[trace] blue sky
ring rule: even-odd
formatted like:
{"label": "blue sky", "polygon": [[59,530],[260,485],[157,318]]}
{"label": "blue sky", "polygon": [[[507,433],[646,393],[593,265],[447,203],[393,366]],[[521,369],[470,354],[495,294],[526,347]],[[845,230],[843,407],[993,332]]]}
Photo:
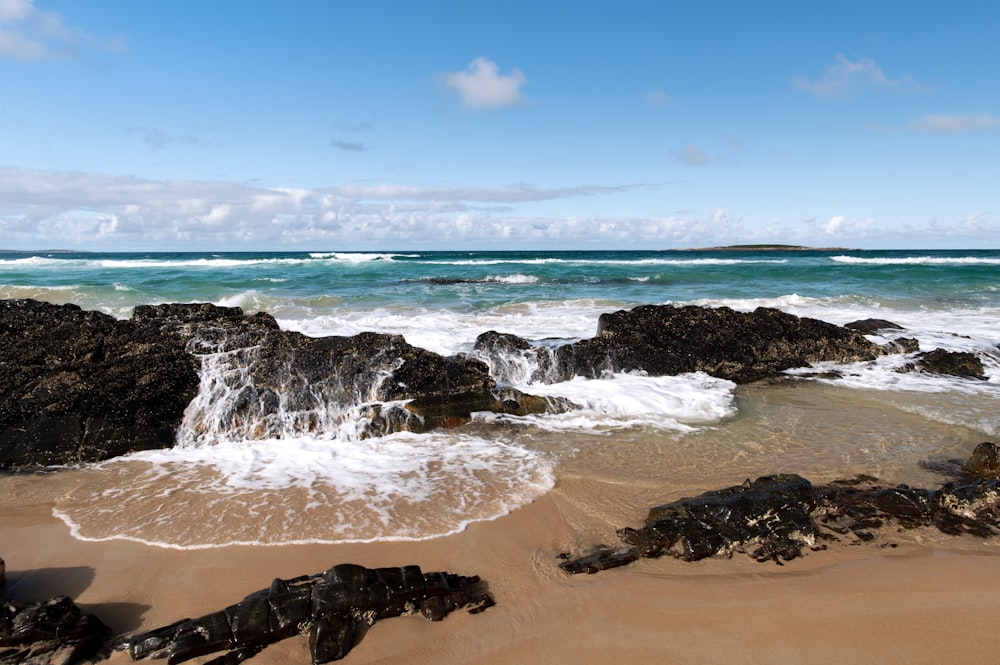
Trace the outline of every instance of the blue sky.
{"label": "blue sky", "polygon": [[0,0],[0,247],[107,250],[504,249],[678,248],[766,242],[866,248],[997,248],[1000,240],[1000,6],[990,2],[915,3],[573,2],[289,2],[154,0]]}

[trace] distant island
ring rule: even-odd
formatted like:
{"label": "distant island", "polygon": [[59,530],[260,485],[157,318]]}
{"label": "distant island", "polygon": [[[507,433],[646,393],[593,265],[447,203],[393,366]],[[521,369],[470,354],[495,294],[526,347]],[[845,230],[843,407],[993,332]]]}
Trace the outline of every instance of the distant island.
{"label": "distant island", "polygon": [[795,245],[775,244],[749,244],[745,245],[735,245],[682,249],[677,251],[852,251],[847,248],[839,247],[815,247]]}

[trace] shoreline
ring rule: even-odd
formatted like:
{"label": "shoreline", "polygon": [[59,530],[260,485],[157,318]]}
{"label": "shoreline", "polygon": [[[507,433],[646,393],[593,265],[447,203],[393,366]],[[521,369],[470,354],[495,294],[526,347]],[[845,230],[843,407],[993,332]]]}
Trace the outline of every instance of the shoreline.
{"label": "shoreline", "polygon": [[[757,385],[740,394],[747,412],[717,433],[706,431],[688,441],[704,450],[712,437],[763,440],[759,427],[775,428],[788,443],[808,439],[814,466],[798,469],[790,448],[771,456],[722,462],[717,453],[696,457],[685,467],[663,458],[653,441],[629,440],[626,458],[605,444],[562,459],[556,471],[557,483],[547,494],[495,520],[474,523],[459,533],[423,541],[225,547],[191,550],[166,549],[123,540],[97,542],[77,540],[52,509],[89,491],[88,471],[0,475],[0,498],[6,507],[0,523],[9,594],[17,600],[42,600],[64,593],[119,633],[134,634],[219,610],[279,579],[314,574],[343,562],[375,567],[418,565],[422,570],[481,576],[498,604],[475,616],[459,609],[438,623],[411,615],[377,622],[343,661],[371,665],[506,665],[512,662],[600,665],[612,661],[678,663],[759,662],[763,663],[930,662],[982,657],[996,649],[982,637],[991,634],[1000,603],[1000,542],[948,536],[931,529],[885,529],[871,543],[855,546],[840,543],[783,564],[759,563],[746,556],[718,557],[691,563],[663,556],[591,575],[569,575],[558,568],[562,551],[580,552],[603,543],[614,543],[616,528],[639,525],[650,505],[741,482],[743,473],[798,471],[815,480],[861,471],[824,452],[821,440],[888,432],[897,444],[908,435],[973,442],[975,435],[944,426],[930,427],[916,416],[836,398],[837,391],[810,385]],[[251,660],[261,665],[310,663],[306,638],[295,636],[267,648]],[[907,476],[895,469],[885,480],[930,484],[928,473],[916,468]],[[638,475],[645,449],[662,467],[646,477]],[[133,662],[120,651],[103,662],[116,665]],[[204,665],[212,655],[189,661]]]}
{"label": "shoreline", "polygon": [[[835,547],[782,565],[756,563],[744,557],[689,563],[663,558],[593,575],[568,576],[557,568],[556,551],[578,535],[572,483],[496,521],[473,525],[460,534],[420,543],[377,543],[362,545],[293,545],[282,547],[235,547],[193,551],[166,550],[123,541],[95,543],[74,540],[46,502],[18,507],[0,523],[10,595],[20,600],[37,600],[64,592],[118,631],[132,633],[215,611],[267,585],[273,577],[288,578],[348,562],[373,567],[417,564],[424,569],[479,575],[488,582],[498,605],[475,617],[460,609],[436,624],[416,615],[377,622],[344,660],[349,663],[418,665],[443,662],[488,665],[515,662],[581,663],[632,662],[700,663],[721,662],[938,662],[959,657],[981,657],[993,649],[982,637],[992,634],[993,619],[1000,606],[1000,554],[969,537],[940,543],[932,533],[910,533],[896,546]],[[261,664],[309,663],[305,638],[293,637],[264,650],[252,660]],[[126,653],[113,653],[106,663],[131,663]]]}

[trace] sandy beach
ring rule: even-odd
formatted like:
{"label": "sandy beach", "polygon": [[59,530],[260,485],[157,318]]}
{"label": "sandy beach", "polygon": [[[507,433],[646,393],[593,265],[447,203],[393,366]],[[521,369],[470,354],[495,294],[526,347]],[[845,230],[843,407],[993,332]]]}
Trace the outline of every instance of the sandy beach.
{"label": "sandy beach", "polygon": [[[34,601],[65,593],[120,632],[130,633],[215,611],[270,583],[270,579],[318,572],[338,563],[351,562],[371,567],[417,564],[423,569],[479,575],[488,581],[498,605],[476,616],[459,610],[437,624],[415,615],[382,621],[372,627],[344,661],[349,663],[412,664],[449,662],[473,664],[651,662],[678,663],[934,663],[968,658],[983,662],[1000,644],[993,625],[1000,606],[1000,553],[995,544],[925,532],[889,533],[875,543],[857,547],[837,546],[782,565],[756,563],[744,555],[689,564],[671,559],[643,560],[634,565],[589,576],[569,576],[557,568],[557,554],[567,547],[593,545],[602,533],[613,539],[613,525],[589,515],[582,497],[595,491],[589,480],[567,480],[543,498],[503,518],[473,525],[460,534],[425,542],[172,550],[125,542],[82,542],[71,537],[66,526],[53,516],[44,491],[20,493],[23,503],[5,508],[0,533],[11,597]],[[309,663],[306,638],[293,638],[264,650],[253,663]],[[32,477],[7,477],[4,482],[31,485]],[[125,653],[115,653],[109,663],[131,662]]]}

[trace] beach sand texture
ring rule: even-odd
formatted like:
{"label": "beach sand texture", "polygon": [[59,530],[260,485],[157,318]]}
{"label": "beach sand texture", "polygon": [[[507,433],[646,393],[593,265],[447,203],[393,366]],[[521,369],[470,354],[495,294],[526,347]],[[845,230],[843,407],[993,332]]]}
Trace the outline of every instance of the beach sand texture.
{"label": "beach sand texture", "polygon": [[[26,505],[6,514],[0,532],[8,563],[8,583],[15,598],[30,600],[66,593],[118,631],[132,632],[215,611],[270,583],[271,578],[317,572],[339,562],[357,562],[374,567],[419,562],[423,569],[479,574],[489,581],[498,605],[476,616],[459,610],[436,624],[415,615],[377,622],[344,661],[351,663],[582,663],[631,662],[694,663],[936,663],[968,658],[987,663],[1000,645],[994,622],[1000,607],[1000,555],[971,541],[930,544],[909,541],[894,548],[833,548],[781,566],[756,563],[744,557],[691,564],[662,558],[591,576],[568,576],[556,567],[558,547],[576,536],[567,520],[568,498],[559,490],[500,520],[474,525],[461,534],[422,543],[270,547],[175,551],[122,542],[89,543],[73,540],[45,504]],[[252,660],[257,663],[309,663],[305,637],[274,644]],[[108,663],[131,662],[125,653],[115,653]]]}
{"label": "beach sand texture", "polygon": [[[441,570],[487,579],[498,604],[477,616],[459,610],[437,624],[413,615],[375,623],[344,661],[357,664],[505,663],[938,663],[968,658],[988,663],[1000,647],[994,620],[1000,610],[1000,552],[995,541],[948,537],[932,530],[887,528],[874,543],[857,546],[835,545],[782,565],[755,562],[744,555],[688,563],[663,557],[592,575],[571,576],[558,569],[559,553],[615,541],[614,528],[639,524],[651,504],[734,483],[732,465],[721,464],[668,490],[649,479],[633,483],[597,468],[578,458],[560,474],[556,487],[538,500],[497,520],[477,523],[454,535],[419,542],[229,547],[194,550],[165,549],[127,541],[85,542],[72,538],[66,525],[52,514],[53,506],[74,491],[73,473],[0,477],[5,507],[0,522],[0,541],[12,597],[34,601],[65,593],[121,633],[132,633],[215,611],[269,585],[272,579],[316,573],[342,562],[374,567],[417,564],[426,572]],[[742,400],[794,407],[810,426],[834,435],[844,424],[825,391],[796,388],[754,387]],[[307,639],[296,637],[269,647],[253,659],[256,664],[309,663]],[[883,410],[859,411],[851,422],[867,417],[869,430],[905,434],[920,424],[914,416]],[[108,663],[131,662],[125,653],[115,653]],[[944,435],[928,424],[927,436]]]}

